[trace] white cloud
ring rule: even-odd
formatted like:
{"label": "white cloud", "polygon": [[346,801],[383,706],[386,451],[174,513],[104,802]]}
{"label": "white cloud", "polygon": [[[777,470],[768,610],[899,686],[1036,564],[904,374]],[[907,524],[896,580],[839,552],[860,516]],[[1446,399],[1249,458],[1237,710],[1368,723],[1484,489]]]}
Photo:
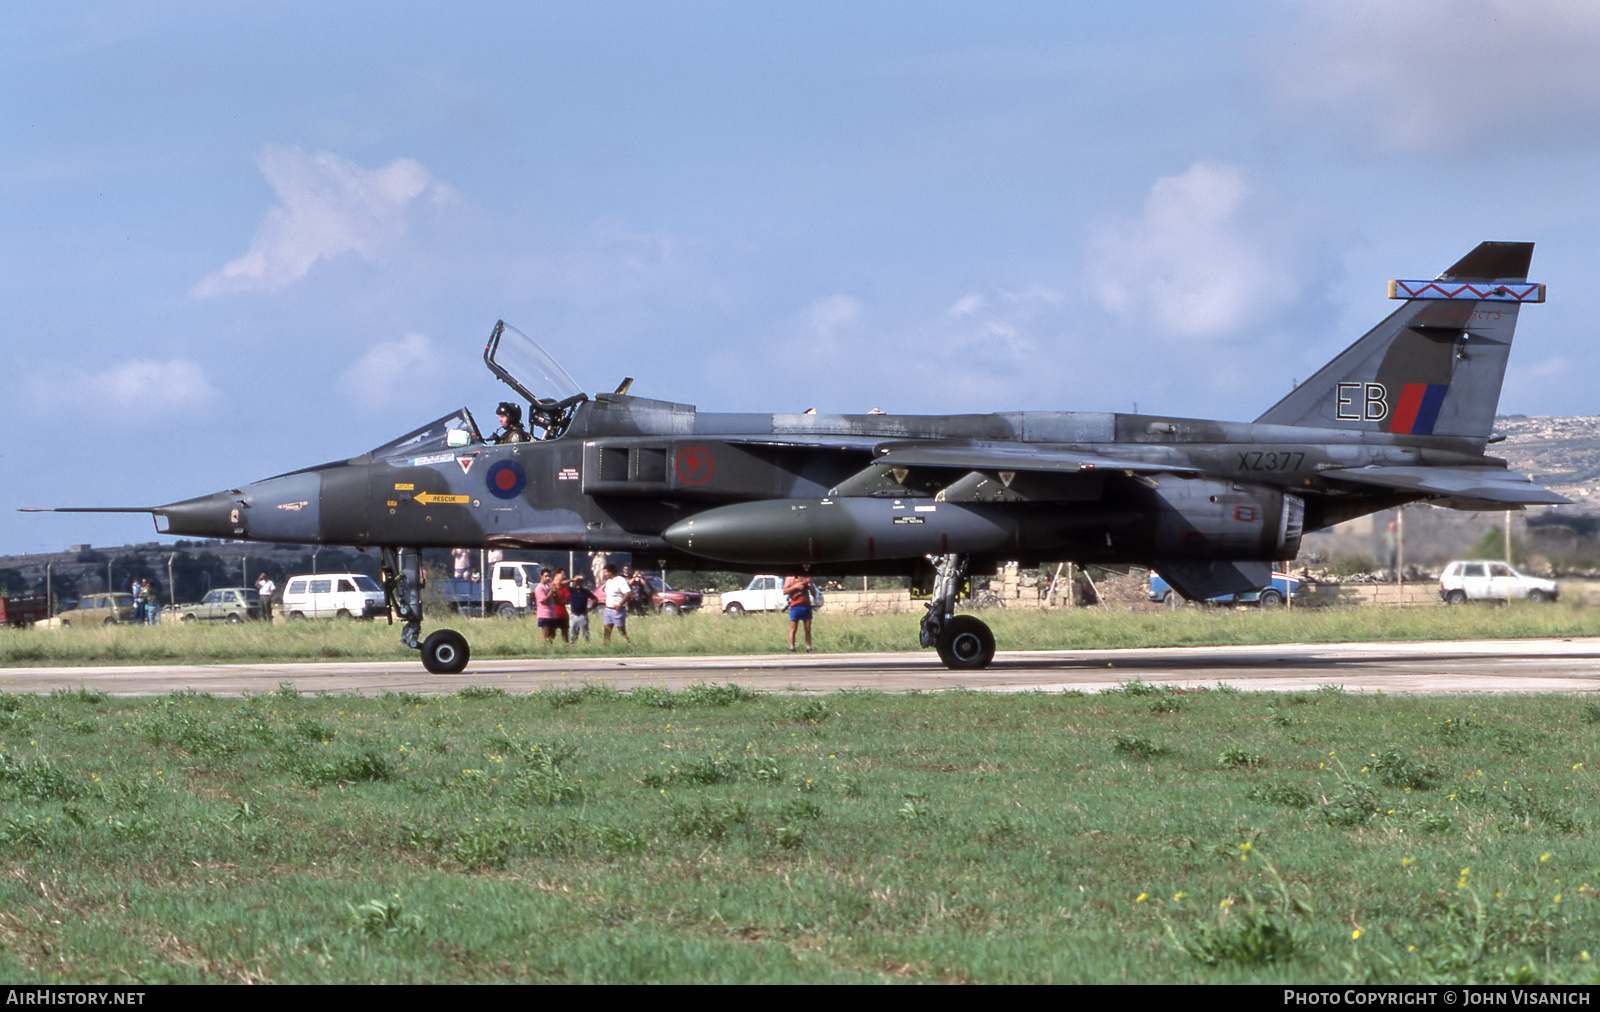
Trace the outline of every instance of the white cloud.
{"label": "white cloud", "polygon": [[1594,72],[1595,54],[1600,51],[1600,5],[1590,0],[1302,0],[1300,20],[1289,29],[1264,36],[1264,58],[1283,98],[1293,106],[1334,115],[1393,149],[1427,153],[1470,146],[1502,148],[1511,143],[1591,143],[1600,120],[1600,76]]}
{"label": "white cloud", "polygon": [[1184,338],[1210,338],[1233,334],[1299,298],[1299,287],[1283,248],[1293,232],[1283,222],[1266,220],[1242,172],[1234,166],[1199,161],[1180,175],[1161,178],[1151,187],[1140,216],[1109,222],[1099,230],[1087,253],[1087,275],[1092,295],[1111,315],[1149,323],[1166,335]]}
{"label": "white cloud", "polygon": [[37,375],[29,383],[32,400],[39,407],[60,409],[63,405],[86,406],[98,417],[110,417],[134,426],[141,420],[173,417],[206,409],[217,401],[218,393],[198,364],[183,358],[168,361],[130,360],[91,374],[61,368]]}
{"label": "white cloud", "polygon": [[411,333],[397,341],[376,344],[340,375],[339,389],[364,407],[376,407],[402,396],[420,393],[441,370],[442,363],[429,338],[419,333]]}
{"label": "white cloud", "polygon": [[379,260],[405,232],[420,204],[446,202],[454,194],[415,160],[401,158],[384,167],[370,170],[327,152],[313,154],[292,146],[267,146],[256,161],[282,204],[269,210],[253,237],[249,252],[199,282],[190,293],[199,299],[232,292],[276,290],[303,278],[317,261],[350,252],[368,260]]}

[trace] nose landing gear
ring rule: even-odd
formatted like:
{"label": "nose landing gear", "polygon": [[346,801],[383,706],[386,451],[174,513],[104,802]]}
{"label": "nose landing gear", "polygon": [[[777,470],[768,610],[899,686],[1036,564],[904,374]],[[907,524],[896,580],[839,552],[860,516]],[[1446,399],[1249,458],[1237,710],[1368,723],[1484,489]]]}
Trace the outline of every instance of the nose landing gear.
{"label": "nose landing gear", "polygon": [[391,623],[396,615],[403,623],[400,639],[404,646],[420,651],[424,667],[432,674],[456,674],[465,669],[470,658],[470,648],[464,636],[452,630],[438,630],[420,643],[422,615],[421,594],[420,549],[408,549],[385,546],[381,548],[383,585]]}
{"label": "nose landing gear", "polygon": [[975,670],[987,667],[995,654],[995,639],[988,625],[971,615],[954,615],[956,595],[968,565],[967,557],[953,554],[933,558],[935,577],[927,612],[921,621],[919,640],[923,647],[935,647],[942,662],[951,670]]}

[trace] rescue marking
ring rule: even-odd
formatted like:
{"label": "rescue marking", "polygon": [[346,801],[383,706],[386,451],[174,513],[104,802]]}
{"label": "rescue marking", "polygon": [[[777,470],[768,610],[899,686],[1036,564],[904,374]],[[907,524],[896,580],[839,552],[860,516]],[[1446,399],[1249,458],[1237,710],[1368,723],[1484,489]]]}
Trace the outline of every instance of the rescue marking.
{"label": "rescue marking", "polygon": [[465,495],[426,493],[416,495],[414,501],[425,505],[440,504],[466,504],[469,500],[469,496]]}
{"label": "rescue marking", "polygon": [[711,477],[714,467],[713,456],[701,446],[690,446],[680,450],[675,459],[675,470],[678,480],[684,485],[697,485],[705,483]]}

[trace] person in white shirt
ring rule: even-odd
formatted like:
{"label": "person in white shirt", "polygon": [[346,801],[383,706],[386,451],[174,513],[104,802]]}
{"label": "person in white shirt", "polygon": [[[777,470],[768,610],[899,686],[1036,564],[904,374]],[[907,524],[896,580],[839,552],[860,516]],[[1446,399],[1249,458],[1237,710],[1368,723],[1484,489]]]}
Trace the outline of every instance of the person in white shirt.
{"label": "person in white shirt", "polygon": [[608,563],[603,570],[605,581],[602,588],[604,600],[603,641],[609,644],[613,627],[617,629],[624,641],[628,640],[626,629],[626,609],[632,590],[627,580],[619,575],[616,566]]}
{"label": "person in white shirt", "polygon": [[276,585],[265,572],[261,572],[255,585],[259,595],[261,606],[261,618],[270,623],[272,619],[272,597],[276,590]]}

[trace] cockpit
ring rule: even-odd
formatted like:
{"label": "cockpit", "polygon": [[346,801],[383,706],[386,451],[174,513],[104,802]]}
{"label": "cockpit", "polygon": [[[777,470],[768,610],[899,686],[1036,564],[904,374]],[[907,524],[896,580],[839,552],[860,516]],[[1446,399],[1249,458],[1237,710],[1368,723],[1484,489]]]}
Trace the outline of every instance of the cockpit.
{"label": "cockpit", "polygon": [[[508,385],[528,403],[528,430],[534,440],[556,439],[566,432],[579,406],[589,399],[570,375],[530,337],[500,320],[494,327],[484,351],[484,362],[495,376]],[[424,456],[488,442],[468,409],[462,408],[369,451],[371,457]]]}

